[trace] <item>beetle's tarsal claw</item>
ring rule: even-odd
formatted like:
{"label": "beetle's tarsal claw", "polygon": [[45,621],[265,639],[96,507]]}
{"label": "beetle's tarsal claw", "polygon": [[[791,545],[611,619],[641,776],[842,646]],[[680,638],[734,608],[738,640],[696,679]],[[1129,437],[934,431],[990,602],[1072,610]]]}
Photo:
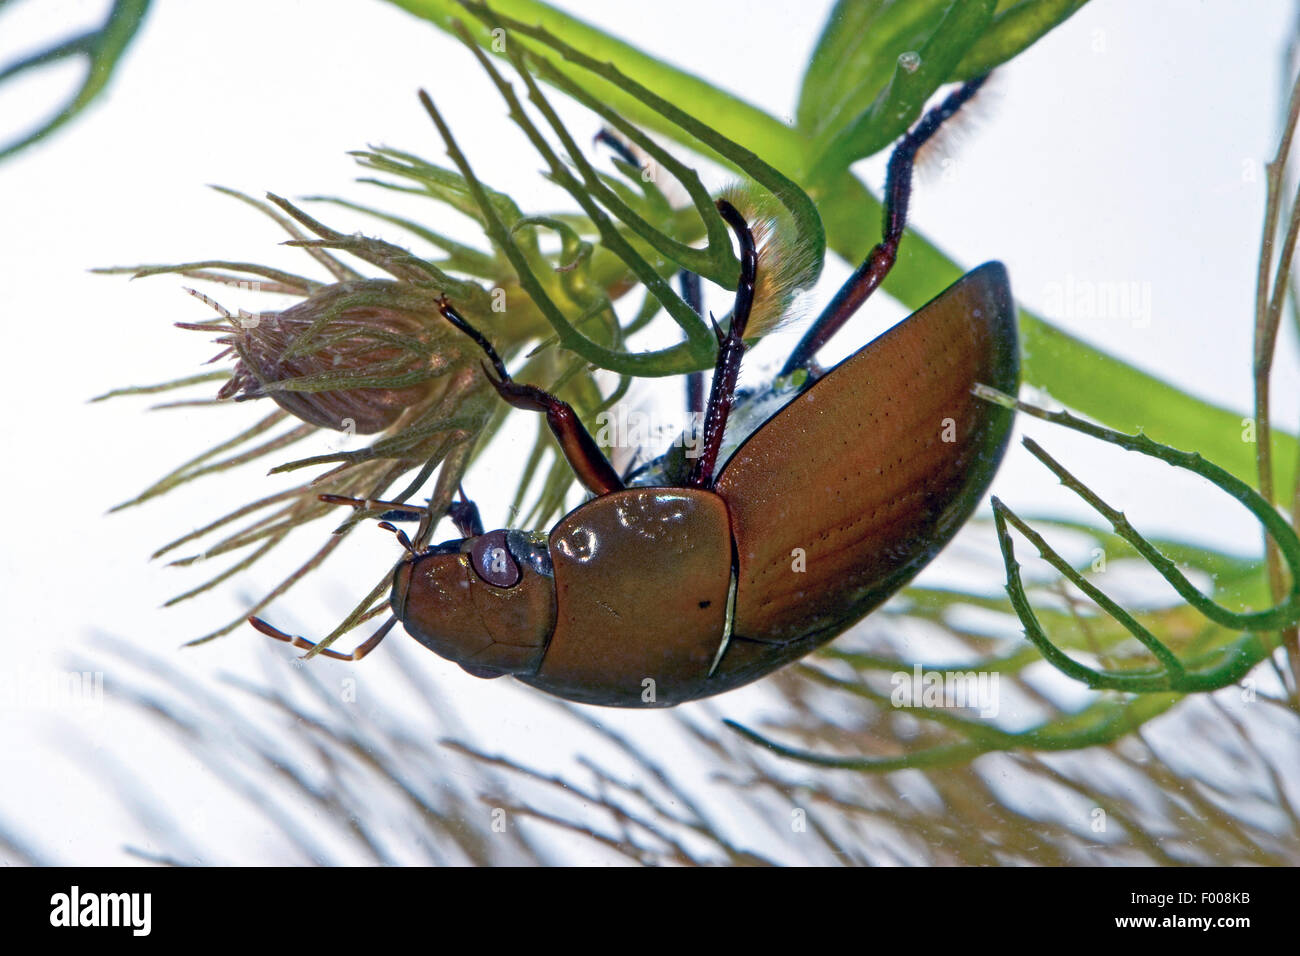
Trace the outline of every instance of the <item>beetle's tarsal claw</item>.
{"label": "beetle's tarsal claw", "polygon": [[502,383],[506,380],[499,377],[489,362],[484,362],[480,364],[485,376],[495,389],[500,393],[502,389]]}

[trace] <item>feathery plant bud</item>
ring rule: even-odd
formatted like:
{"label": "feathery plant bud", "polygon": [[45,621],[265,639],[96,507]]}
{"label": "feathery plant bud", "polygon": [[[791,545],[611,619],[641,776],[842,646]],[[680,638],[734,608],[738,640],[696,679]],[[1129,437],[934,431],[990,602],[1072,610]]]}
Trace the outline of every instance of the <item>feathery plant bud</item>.
{"label": "feathery plant bud", "polygon": [[462,348],[438,313],[436,292],[391,280],[351,280],[324,287],[303,301],[283,311],[230,317],[231,331],[216,341],[229,346],[238,359],[231,377],[218,393],[218,398],[242,400],[269,397],[294,417],[318,427],[370,435],[390,429],[404,415],[415,416],[429,400],[437,378],[462,357]]}

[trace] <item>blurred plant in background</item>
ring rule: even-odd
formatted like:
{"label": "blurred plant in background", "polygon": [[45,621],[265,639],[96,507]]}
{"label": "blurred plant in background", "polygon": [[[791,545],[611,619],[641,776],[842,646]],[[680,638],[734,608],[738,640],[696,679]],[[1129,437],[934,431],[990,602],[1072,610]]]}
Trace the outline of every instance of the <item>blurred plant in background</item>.
{"label": "blurred plant in background", "polygon": [[[1293,865],[1300,863],[1300,816],[1294,796],[1300,757],[1300,720],[1285,701],[1246,701],[1239,689],[1196,695],[1172,714],[1134,729],[1112,744],[1065,753],[1012,749],[938,767],[901,756],[864,773],[825,769],[772,756],[722,727],[716,705],[707,701],[657,714],[654,743],[610,727],[598,711],[533,694],[554,716],[547,726],[577,747],[577,767],[554,768],[545,758],[512,756],[500,742],[483,740],[445,705],[421,666],[422,650],[398,641],[381,659],[382,694],[351,701],[319,666],[285,667],[282,655],[264,649],[265,682],[229,679],[213,688],[192,680],[162,657],[117,641],[103,641],[77,668],[111,665],[119,678],[112,696],[155,723],[211,772],[204,788],[220,794],[231,818],[250,812],[263,821],[255,852],[230,853],[226,830],[157,804],[148,782],[124,767],[104,768],[143,836],[126,847],[141,860],[175,864],[553,864],[629,862],[642,864]],[[812,664],[791,666],[764,682],[783,715],[771,728],[812,748],[881,752],[923,751],[954,736],[933,717],[948,711],[896,708],[843,675],[868,671],[886,636],[917,628],[907,608],[890,606],[878,627],[853,632]],[[1044,713],[1070,718],[1036,673],[1005,669],[1002,700],[1025,697]],[[66,863],[28,846],[26,855],[6,847],[0,831],[0,860]],[[972,635],[963,645],[972,655],[986,651],[990,639]],[[930,636],[951,643],[952,629],[924,625]]]}
{"label": "blurred plant in background", "polygon": [[[1269,428],[1268,372],[1289,285],[1300,215],[1283,186],[1300,97],[1295,96],[1271,175],[1256,326],[1257,443],[1238,442],[1239,417],[1148,375],[1021,311],[1025,381],[1109,429],[1083,425],[1201,474],[1252,508],[1271,535],[1263,561],[1136,534],[1108,504],[1097,508],[1111,528],[1046,516],[1025,523],[1001,502],[977,533],[1004,550],[979,556],[984,591],[910,587],[863,626],[766,682],[783,707],[760,727],[723,729],[709,703],[662,716],[714,774],[703,786],[602,725],[588,710],[559,704],[578,733],[618,752],[623,772],[589,759],[582,779],[519,763],[481,744],[439,705],[405,648],[385,651],[423,705],[418,732],[407,714],[370,709],[363,720],[309,666],[231,693],[250,698],[248,709],[186,683],[166,662],[117,643],[106,649],[139,670],[114,693],[192,743],[221,781],[283,831],[287,853],[303,862],[566,862],[553,829],[578,831],[609,853],[635,862],[1298,863],[1297,540],[1277,502],[1300,501],[1295,438]],[[220,531],[224,536],[176,564],[249,550],[180,601],[227,580],[328,510],[319,493],[416,502],[429,481],[426,536],[504,417],[472,351],[445,330],[432,303],[445,293],[510,357],[527,356],[515,376],[558,391],[586,420],[621,399],[632,377],[678,375],[711,366],[712,332],[670,285],[679,269],[734,288],[737,267],[727,235],[695,170],[677,157],[691,152],[728,167],[818,268],[827,248],[855,264],[875,240],[881,207],[849,167],[893,143],[942,84],[979,75],[1015,56],[1082,6],[1067,0],[931,0],[838,3],[809,62],[793,126],[535,0],[394,0],[468,44],[557,182],[582,210],[529,214],[479,180],[432,101],[424,99],[455,169],[389,148],[356,153],[374,183],[403,196],[428,197],[478,222],[487,248],[468,247],[407,216],[324,196],[432,243],[444,257],[425,261],[384,240],[341,234],[278,196],[265,203],[232,193],[273,218],[329,274],[330,282],[222,259],[111,270],[247,284],[301,301],[275,314],[225,310],[205,325],[236,360],[234,368],[115,395],[221,383],[220,397],[273,398],[278,410],[166,476],[127,505],[276,453],[323,427],[379,436],[368,448],[283,463],[275,471],[329,465],[324,474],[241,507],[159,549],[159,556]],[[511,508],[523,524],[544,528],[563,510],[571,476],[541,426]],[[899,689],[904,674],[923,692],[973,672],[997,676],[1001,698],[1035,715],[1030,726],[1003,727],[972,700],[922,707]],[[908,307],[917,308],[963,271],[912,232],[884,289]],[[617,145],[614,176],[596,169],[559,119],[541,83],[596,113]],[[1126,611],[1090,583],[1100,571],[1121,584],[1143,561],[1187,585],[1174,596]],[[154,820],[157,843],[138,853],[163,862],[232,862]],[[316,567],[373,508],[352,513],[325,545],[249,610],[255,613]],[[629,352],[625,341],[664,312],[682,330],[679,344],[651,352]],[[1007,524],[1031,541],[1054,570],[1020,577]],[[325,641],[385,610],[386,575]],[[292,806],[313,806],[347,848],[334,853],[296,819]],[[541,123],[534,121],[492,57],[513,66]],[[1048,679],[1050,666],[1092,688],[1083,696]],[[1048,545],[1033,525],[1067,538],[1070,560]],[[31,860],[36,854],[0,833],[0,852]],[[667,171],[690,200],[680,206],[658,180]],[[355,271],[340,252],[388,274],[382,279]],[[1205,760],[1190,760],[1178,741],[1193,741]],[[111,22],[143,12],[120,3]],[[144,822],[153,812],[126,789]],[[1186,578],[1210,582],[1205,597]],[[992,593],[1005,572],[1009,594]],[[231,631],[242,617],[199,639]]]}

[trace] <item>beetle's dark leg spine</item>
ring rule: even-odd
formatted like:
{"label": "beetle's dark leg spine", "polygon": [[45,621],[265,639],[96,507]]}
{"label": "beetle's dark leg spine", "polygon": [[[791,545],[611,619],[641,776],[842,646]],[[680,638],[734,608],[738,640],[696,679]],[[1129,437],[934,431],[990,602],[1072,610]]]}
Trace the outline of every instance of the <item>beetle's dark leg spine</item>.
{"label": "beetle's dark leg spine", "polygon": [[488,340],[455,310],[444,296],[438,303],[441,314],[476,342],[487,356],[492,366],[487,375],[500,396],[515,408],[546,413],[548,423],[570,465],[581,482],[594,494],[601,495],[623,489],[623,482],[570,405],[540,388],[515,382],[509,375],[502,361]]}
{"label": "beetle's dark leg spine", "polygon": [[462,332],[471,338],[487,356],[500,380],[507,381],[511,380],[503,362],[488,339],[462,316],[458,312],[445,296],[441,296],[437,302],[440,314]]}
{"label": "beetle's dark leg spine", "polygon": [[906,224],[914,163],[919,150],[949,118],[974,96],[987,79],[987,74],[965,83],[929,112],[903,138],[895,148],[889,163],[885,189],[883,238],[870,252],[860,267],[837,293],[792,352],[780,374],[784,376],[808,365],[822,346],[833,336],[881,284],[894,264]]}
{"label": "beetle's dark leg spine", "polygon": [[717,200],[718,211],[736,235],[740,246],[741,272],[737,288],[730,327],[725,335],[714,325],[719,341],[719,350],[706,411],[700,456],[695,460],[686,487],[712,488],[715,468],[733,399],[735,387],[744,350],[743,336],[753,304],[757,270],[757,253],[752,233],[743,216],[727,200]]}
{"label": "beetle's dark leg spine", "polygon": [[459,501],[454,500],[447,506],[447,514],[462,537],[469,538],[483,535],[485,531],[479,511],[476,504],[466,496],[463,487],[458,487]]}
{"label": "beetle's dark leg spine", "polygon": [[[690,308],[698,315],[703,316],[703,301],[700,275],[683,269],[679,274],[679,282],[683,299]],[[703,372],[698,371],[689,373],[686,380],[686,404],[688,413],[693,417],[705,413],[705,392]]]}
{"label": "beetle's dark leg spine", "polygon": [[602,127],[593,138],[593,142],[603,144],[630,166],[638,168],[642,167],[642,161],[632,150],[630,146],[613,131],[607,127]]}
{"label": "beetle's dark leg spine", "polygon": [[[343,654],[328,648],[319,651],[320,655],[333,659],[352,662],[359,661],[376,648],[397,622],[396,615],[390,615],[386,622],[369,638],[355,649],[351,654]],[[281,631],[260,618],[251,617],[247,620],[256,630],[268,636],[300,649],[309,650],[316,647],[316,643]]]}

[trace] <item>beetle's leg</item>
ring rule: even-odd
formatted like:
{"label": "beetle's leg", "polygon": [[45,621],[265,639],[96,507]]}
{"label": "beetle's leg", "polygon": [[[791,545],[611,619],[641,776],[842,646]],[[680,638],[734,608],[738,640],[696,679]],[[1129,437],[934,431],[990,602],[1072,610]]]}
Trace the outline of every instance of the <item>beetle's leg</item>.
{"label": "beetle's leg", "polygon": [[477,505],[466,497],[463,487],[458,487],[460,500],[450,502],[447,509],[448,516],[456,527],[462,537],[467,538],[483,535],[485,531]]}
{"label": "beetle's leg", "polygon": [[[693,417],[703,414],[705,409],[704,373],[699,371],[688,373],[686,381],[686,396],[687,412]],[[687,270],[681,270],[678,277],[683,299],[690,308],[698,315],[703,316],[701,278],[696,274]]]}
{"label": "beetle's leg", "polygon": [[488,340],[455,310],[444,296],[438,301],[441,314],[476,342],[489,358],[492,370],[485,369],[491,382],[503,399],[516,408],[545,413],[549,425],[570,465],[581,482],[594,494],[603,495],[623,488],[622,481],[569,404],[537,387],[518,383],[510,377],[502,361]]}
{"label": "beetle's leg", "polygon": [[[395,521],[420,521],[428,512],[428,508],[405,503],[374,499],[367,499],[331,494],[322,494],[317,497],[325,503],[351,506],[355,508],[371,510],[378,508],[388,509],[375,517],[385,523]],[[464,538],[483,534],[484,530],[476,504],[466,497],[463,488],[459,488],[460,500],[451,502],[447,508],[447,515]]]}
{"label": "beetle's leg", "polygon": [[[397,621],[396,615],[390,615],[387,621],[368,639],[360,645],[350,654],[343,654],[327,648],[320,651],[320,655],[343,661],[359,661],[378,646]],[[307,650],[315,647],[316,643],[281,631],[260,618],[251,617],[247,620],[255,629],[270,637],[290,644],[294,647]]]}
{"label": "beetle's leg", "polygon": [[330,494],[320,494],[317,499],[329,504],[348,505],[360,509],[384,508],[389,509],[375,517],[384,521],[419,521],[429,509],[407,503],[372,499],[366,499]]}
{"label": "beetle's leg", "polygon": [[987,78],[987,74],[966,82],[930,111],[903,138],[895,148],[888,166],[885,190],[883,238],[870,252],[862,264],[833,298],[793,351],[780,374],[786,375],[809,365],[818,350],[835,334],[882,282],[894,264],[905,227],[911,190],[913,168],[918,151],[950,117],[978,91]]}
{"label": "beetle's leg", "polygon": [[734,390],[744,349],[743,336],[753,303],[757,268],[757,254],[752,233],[742,215],[727,200],[717,200],[717,206],[720,213],[736,235],[740,246],[741,271],[729,330],[725,335],[714,325],[719,341],[719,348],[706,411],[700,452],[687,479],[687,487],[712,488],[714,471],[734,396]]}
{"label": "beetle's leg", "polygon": [[612,130],[607,127],[602,127],[593,138],[593,143],[600,143],[605,145],[621,159],[630,166],[638,168],[642,167],[642,161],[632,150],[628,143]]}

